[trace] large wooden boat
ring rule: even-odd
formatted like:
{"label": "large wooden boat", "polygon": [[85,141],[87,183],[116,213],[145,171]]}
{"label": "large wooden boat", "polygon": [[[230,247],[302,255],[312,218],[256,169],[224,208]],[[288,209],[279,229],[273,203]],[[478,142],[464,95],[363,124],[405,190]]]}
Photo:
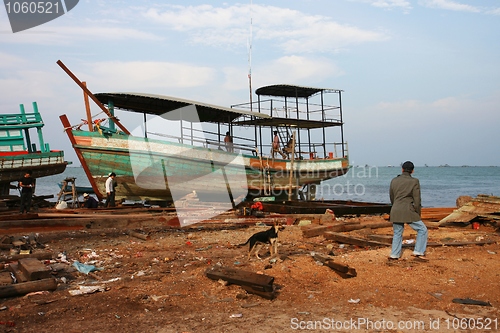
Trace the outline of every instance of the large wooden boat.
{"label": "large wooden boat", "polygon": [[[109,117],[101,119],[92,119],[87,111],[88,120],[72,125],[64,114],[60,117],[67,134],[97,196],[101,198],[105,196],[105,182],[110,172],[116,173],[116,199],[176,201],[195,191],[198,198],[203,201],[238,203],[242,200],[262,196],[271,196],[293,200],[301,198],[314,199],[316,186],[325,180],[345,174],[349,168],[346,144],[343,137],[341,90],[284,85],[265,86],[257,90],[258,102],[234,105],[229,108],[172,97],[139,93],[100,93],[92,95],[84,85],[79,84],[87,95],[91,97]],[[142,115],[135,120],[135,128],[130,130],[118,120],[117,111]],[[280,139],[280,153],[273,156],[271,149],[275,131]],[[333,96],[338,103],[328,107],[323,101]],[[232,138],[232,145],[223,142],[227,131]],[[311,102],[315,96],[320,102]],[[335,129],[338,141],[334,141]],[[88,131],[81,128],[88,125]],[[283,144],[290,142],[288,148]]]}
{"label": "large wooden boat", "polygon": [[[10,194],[11,182],[19,181],[24,175],[26,171],[30,170],[34,179],[57,174],[64,172],[68,163],[64,159],[64,152],[57,150],[51,150],[48,143],[44,142],[42,130],[44,124],[38,110],[36,102],[33,102],[34,113],[25,113],[24,105],[20,104],[20,114],[0,114],[0,195],[5,196]],[[39,143],[38,147],[31,137],[30,133],[30,129],[36,129]]]}

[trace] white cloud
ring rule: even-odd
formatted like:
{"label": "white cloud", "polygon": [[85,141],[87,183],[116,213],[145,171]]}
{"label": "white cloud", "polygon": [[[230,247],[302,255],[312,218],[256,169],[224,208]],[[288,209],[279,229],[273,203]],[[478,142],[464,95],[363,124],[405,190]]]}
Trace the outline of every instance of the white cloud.
{"label": "white cloud", "polygon": [[352,0],[350,1],[358,2],[367,3],[375,7],[386,9],[401,9],[405,11],[403,12],[409,12],[412,8],[410,1],[404,0]]}
{"label": "white cloud", "polygon": [[7,53],[1,52],[0,53],[0,68],[4,68],[7,69],[11,68],[20,67],[26,64],[28,62],[27,61],[21,58]]}
{"label": "white cloud", "polygon": [[[257,86],[282,83],[290,84],[309,85],[314,86],[316,82],[320,82],[329,79],[343,75],[342,71],[338,69],[336,65],[327,59],[315,58],[310,58],[298,56],[284,56],[270,63],[260,67],[256,71],[255,77],[258,78]],[[337,88],[335,87],[327,87],[330,88]]]}
{"label": "white cloud", "polygon": [[500,8],[497,8],[487,11],[488,14],[495,15],[500,15]]}
{"label": "white cloud", "polygon": [[85,72],[91,76],[90,82],[96,82],[107,90],[111,87],[114,91],[124,90],[139,91],[139,92],[162,89],[175,88],[188,88],[206,85],[215,77],[215,72],[212,68],[179,63],[134,61],[130,62],[116,61],[118,62],[99,62],[88,65],[89,70]]}
{"label": "white cloud", "polygon": [[250,37],[250,20],[252,18],[253,40],[273,40],[287,52],[332,52],[357,43],[385,40],[389,38],[385,33],[366,30],[359,28],[340,24],[327,17],[316,15],[308,15],[296,10],[262,5],[237,5],[217,8],[209,5],[202,5],[198,6],[169,6],[165,9],[155,8],[146,10],[143,15],[149,20],[168,26],[177,31],[188,33],[192,42],[215,46],[245,45]]}
{"label": "white cloud", "polygon": [[460,3],[455,1],[445,0],[420,0],[420,4],[425,7],[442,9],[454,11],[462,11],[467,12],[480,13],[481,9],[477,7],[470,5]]}
{"label": "white cloud", "polygon": [[[154,41],[161,41],[162,37],[135,29],[123,27],[102,25],[76,26],[60,26],[42,25],[31,29],[16,33],[8,33],[0,34],[0,43],[43,45],[66,45],[73,44],[79,41],[121,41],[125,40]],[[10,30],[10,27],[6,29]]]}

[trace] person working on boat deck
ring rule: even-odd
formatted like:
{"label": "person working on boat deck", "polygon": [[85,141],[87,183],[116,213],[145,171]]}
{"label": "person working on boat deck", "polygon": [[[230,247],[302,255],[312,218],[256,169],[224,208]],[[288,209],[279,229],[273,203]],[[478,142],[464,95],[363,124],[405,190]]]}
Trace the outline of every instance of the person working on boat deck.
{"label": "person working on boat deck", "polygon": [[392,243],[392,250],[388,260],[398,260],[401,256],[404,225],[406,223],[417,232],[416,242],[413,254],[416,260],[425,261],[429,260],[424,256],[426,250],[428,233],[427,229],[421,218],[421,196],[419,180],[411,176],[414,170],[414,164],[407,160],[402,166],[402,173],[391,181],[390,186],[390,199],[392,206],[390,213],[390,220],[393,224],[394,233]]}
{"label": "person working on boat deck", "polygon": [[281,155],[283,159],[286,158],[286,155],[281,151],[280,146],[280,140],[277,131],[274,131],[274,137],[272,145],[272,155],[273,159],[275,157],[275,153],[277,152]]}
{"label": "person working on boat deck", "polygon": [[93,209],[98,208],[98,202],[95,198],[91,196],[87,193],[84,193],[83,198],[84,198],[84,202],[83,206],[86,208]]}
{"label": "person working on boat deck", "polygon": [[112,171],[109,175],[108,179],[106,181],[105,185],[107,196],[104,207],[115,207],[115,189],[116,185],[115,180],[116,174]]}
{"label": "person working on boat deck", "polygon": [[288,141],[286,146],[283,150],[284,152],[287,156],[288,159],[291,153],[292,153],[293,147],[293,138],[290,138],[289,141]]}
{"label": "person working on boat deck", "polygon": [[228,152],[234,152],[233,144],[233,140],[232,136],[231,136],[229,131],[227,132],[226,133],[226,137],[225,135],[224,141],[227,153]]}
{"label": "person working on boat deck", "polygon": [[33,192],[33,189],[35,185],[35,180],[31,177],[32,173],[31,171],[26,171],[24,176],[19,182],[19,186],[21,190],[20,211],[21,214],[28,213],[30,211]]}

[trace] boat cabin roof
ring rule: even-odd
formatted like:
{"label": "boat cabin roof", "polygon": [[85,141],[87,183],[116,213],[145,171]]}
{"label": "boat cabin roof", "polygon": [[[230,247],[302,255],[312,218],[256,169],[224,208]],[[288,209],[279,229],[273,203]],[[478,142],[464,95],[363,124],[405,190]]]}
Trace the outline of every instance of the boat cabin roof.
{"label": "boat cabin roof", "polygon": [[316,120],[311,120],[299,119],[287,118],[274,117],[270,118],[250,120],[245,120],[233,122],[234,125],[239,126],[253,126],[276,127],[295,127],[307,129],[323,128],[326,127],[341,126],[343,123],[339,121],[329,120],[324,121]]}
{"label": "boat cabin roof", "polygon": [[282,97],[304,98],[308,98],[318,93],[322,92],[326,92],[330,93],[333,92],[337,93],[343,91],[338,89],[318,88],[302,86],[293,85],[285,84],[279,84],[275,85],[264,86],[259,88],[255,91],[257,95],[267,96]]}
{"label": "boat cabin roof", "polygon": [[[98,93],[94,95],[101,103],[106,104],[112,102],[114,107],[129,111],[157,115],[169,120],[184,120],[192,122],[200,122],[229,123],[242,116],[251,116],[263,119],[270,118],[269,115],[254,112],[223,107],[169,96],[140,93]],[[198,112],[189,112],[193,108]]]}

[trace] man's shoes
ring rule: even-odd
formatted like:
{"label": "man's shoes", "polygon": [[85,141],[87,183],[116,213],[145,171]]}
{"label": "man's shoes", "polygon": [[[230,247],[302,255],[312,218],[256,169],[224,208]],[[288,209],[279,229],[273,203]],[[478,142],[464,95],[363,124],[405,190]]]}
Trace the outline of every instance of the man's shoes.
{"label": "man's shoes", "polygon": [[389,256],[387,259],[389,260],[396,261],[400,259],[400,258],[393,257]]}
{"label": "man's shoes", "polygon": [[412,259],[415,261],[424,262],[428,262],[429,260],[428,258],[423,255],[413,255],[414,258]]}

